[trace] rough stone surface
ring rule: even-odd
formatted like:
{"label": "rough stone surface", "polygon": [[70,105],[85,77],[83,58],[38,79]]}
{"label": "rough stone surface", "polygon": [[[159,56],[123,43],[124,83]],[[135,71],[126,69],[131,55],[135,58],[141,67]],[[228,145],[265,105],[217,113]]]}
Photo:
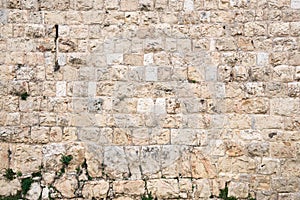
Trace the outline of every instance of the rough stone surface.
{"label": "rough stone surface", "polygon": [[218,196],[221,189],[228,185],[229,195],[244,200],[250,195],[258,199],[299,199],[300,149],[300,63],[299,42],[300,33],[299,0],[89,0],[0,0],[0,196],[4,198],[20,191],[22,180],[33,180],[32,188],[20,198],[37,199],[139,199],[150,194],[159,199],[205,199]]}

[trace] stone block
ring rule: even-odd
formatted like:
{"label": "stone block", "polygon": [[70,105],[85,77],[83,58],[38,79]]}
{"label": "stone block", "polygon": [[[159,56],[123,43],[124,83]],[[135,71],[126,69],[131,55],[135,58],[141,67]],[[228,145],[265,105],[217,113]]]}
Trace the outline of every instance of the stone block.
{"label": "stone block", "polygon": [[152,195],[157,197],[158,198],[162,199],[169,198],[177,198],[179,194],[179,190],[177,181],[174,179],[158,179],[156,180],[151,180],[147,182],[147,189],[152,192]]}
{"label": "stone block", "polygon": [[143,66],[144,58],[145,57],[141,54],[124,54],[124,64],[134,66]]}
{"label": "stone block", "polygon": [[298,0],[291,0],[291,8],[294,9],[300,9],[300,1]]}
{"label": "stone block", "polygon": [[247,198],[249,193],[249,187],[248,183],[236,182],[230,182],[228,186],[228,196],[230,197],[232,196],[238,198]]}
{"label": "stone block", "polygon": [[82,194],[85,199],[100,198],[106,198],[109,188],[109,183],[103,180],[99,180],[101,181],[93,181],[85,183],[82,190]]}
{"label": "stone block", "polygon": [[16,144],[11,147],[12,157],[11,164],[11,168],[15,171],[21,171],[23,174],[35,172],[38,172],[42,162],[42,147],[38,145],[37,145]]}
{"label": "stone block", "polygon": [[145,184],[143,180],[135,180],[131,181],[117,181],[113,182],[113,184],[114,192],[118,195],[122,194],[123,195],[138,195],[140,196],[144,194],[145,190]]}
{"label": "stone block", "polygon": [[145,70],[145,80],[148,81],[157,81],[158,79],[157,67],[146,67]]}
{"label": "stone block", "polygon": [[183,7],[184,11],[193,11],[194,9],[194,1],[192,0],[185,0],[184,2],[184,6]]}
{"label": "stone block", "polygon": [[120,3],[120,9],[123,11],[134,11],[138,9],[139,2],[137,1],[139,0],[121,0]]}
{"label": "stone block", "polygon": [[209,198],[211,195],[211,186],[210,188],[211,183],[210,183],[209,179],[201,179],[193,181],[195,196],[197,198]]}
{"label": "stone block", "polygon": [[118,64],[122,64],[123,62],[123,54],[118,53],[114,53],[112,54],[108,54],[106,57],[106,61],[108,65]]}

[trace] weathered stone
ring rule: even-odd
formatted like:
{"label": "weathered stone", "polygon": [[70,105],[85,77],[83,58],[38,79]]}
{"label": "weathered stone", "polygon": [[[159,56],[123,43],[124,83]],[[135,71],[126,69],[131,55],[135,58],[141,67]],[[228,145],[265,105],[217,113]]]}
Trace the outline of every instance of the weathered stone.
{"label": "weathered stone", "polygon": [[62,195],[63,197],[70,198],[75,197],[75,194],[74,194],[78,186],[77,180],[75,176],[73,176],[63,175],[63,176],[55,181],[54,186]]}
{"label": "weathered stone", "polygon": [[17,179],[11,180],[13,181],[9,181],[2,179],[0,179],[0,195],[3,196],[8,196],[17,194],[18,190],[22,189],[21,188],[21,185],[19,180]]}
{"label": "weathered stone", "polygon": [[42,150],[41,146],[35,145],[24,145],[16,144],[11,146],[11,150],[10,150],[12,154],[11,167],[14,171],[20,171],[25,174],[28,173],[35,172],[39,171],[42,161]]}
{"label": "weathered stone", "polygon": [[42,189],[39,183],[33,182],[35,183],[32,183],[29,191],[28,192],[26,196],[26,198],[30,199],[37,200],[39,199],[42,191]]}
{"label": "weathered stone", "polygon": [[155,196],[158,198],[177,198],[179,194],[179,190],[177,181],[174,179],[164,179],[166,180],[160,179],[156,179],[158,180],[153,180],[147,181],[147,188],[151,193],[152,191],[153,196]]}
{"label": "weathered stone", "polygon": [[84,185],[82,190],[82,194],[85,199],[101,198],[105,198],[107,197],[107,193],[109,189],[109,183],[103,180],[99,180],[101,181],[92,181],[85,184]]}
{"label": "weathered stone", "polygon": [[138,181],[118,181],[114,182],[113,186],[115,194],[132,195],[140,195],[144,194],[145,191],[144,186],[145,185],[144,181],[140,180],[136,180]]}
{"label": "weathered stone", "polygon": [[249,193],[249,187],[247,183],[235,182],[230,182],[228,186],[229,190],[228,188],[228,194],[229,198],[231,196],[238,198],[247,198]]}

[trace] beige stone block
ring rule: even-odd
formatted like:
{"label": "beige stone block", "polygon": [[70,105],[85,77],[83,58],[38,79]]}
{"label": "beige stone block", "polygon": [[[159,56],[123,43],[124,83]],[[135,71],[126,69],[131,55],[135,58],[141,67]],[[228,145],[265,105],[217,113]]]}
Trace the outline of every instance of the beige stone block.
{"label": "beige stone block", "polygon": [[279,158],[292,158],[296,157],[296,148],[294,144],[290,142],[274,142],[270,143],[270,152],[272,157]]}
{"label": "beige stone block", "polygon": [[190,164],[191,162],[191,167],[192,177],[197,179],[202,178],[212,178],[216,177],[216,169],[215,167],[210,160],[210,159],[204,156],[200,149],[197,149],[195,147],[191,153],[191,159]]}
{"label": "beige stone block", "polygon": [[168,129],[161,129],[155,128],[153,129],[152,130],[152,131],[150,135],[150,144],[154,145],[156,144],[160,145],[158,144],[170,144],[171,133],[169,132],[172,132]]}
{"label": "beige stone block", "polygon": [[110,1],[105,1],[105,4],[104,5],[106,9],[110,10],[114,10],[119,8],[119,0],[112,0]]}
{"label": "beige stone block", "polygon": [[134,66],[143,66],[144,59],[144,55],[142,54],[124,54],[124,64]]}
{"label": "beige stone block", "polygon": [[247,198],[249,194],[249,185],[247,183],[237,182],[230,182],[228,186],[229,190],[228,188],[228,197],[233,196],[237,198]]}
{"label": "beige stone block", "polygon": [[42,150],[41,146],[37,145],[16,144],[11,146],[12,157],[11,164],[11,168],[15,171],[21,171],[23,174],[35,172],[38,172],[41,165],[42,159]]}
{"label": "beige stone block", "polygon": [[289,55],[289,61],[291,65],[298,66],[300,65],[300,53],[296,51],[297,52],[291,52]]}
{"label": "beige stone block", "polygon": [[284,36],[288,35],[289,31],[289,27],[290,27],[289,23],[277,22],[273,23],[272,22],[269,26],[269,34],[272,36]]}
{"label": "beige stone block", "polygon": [[124,128],[115,128],[113,134],[114,138],[113,136],[113,144],[120,145],[128,145],[132,144],[132,138],[130,129]]}
{"label": "beige stone block", "polygon": [[131,136],[132,134],[132,143],[135,145],[145,145],[149,144],[150,134],[150,130],[146,128],[138,128],[133,130]]}
{"label": "beige stone block", "polygon": [[263,158],[261,163],[258,166],[257,171],[259,174],[270,175],[278,175],[280,171],[280,161],[279,159],[269,158]]}
{"label": "beige stone block", "polygon": [[152,192],[152,195],[157,197],[158,198],[163,198],[161,199],[168,198],[177,198],[179,194],[179,190],[177,181],[174,179],[156,179],[158,180],[153,180],[147,181],[147,186],[148,190]]}
{"label": "beige stone block", "polygon": [[[2,162],[0,164],[0,170],[7,169],[9,166],[8,167],[9,163],[9,154],[8,156],[9,145],[6,143],[0,143],[0,157]],[[1,195],[3,195],[2,192],[1,193],[0,191]]]}
{"label": "beige stone block", "polygon": [[289,98],[274,98],[270,100],[270,113],[272,114],[286,116],[294,116],[298,114],[300,109],[299,101],[295,100],[297,99]]}
{"label": "beige stone block", "polygon": [[247,22],[246,24],[245,22],[244,28],[244,32],[245,36],[262,36],[266,35],[267,31],[267,24],[266,24],[263,22]]}
{"label": "beige stone block", "polygon": [[254,173],[256,169],[257,164],[257,160],[251,158],[244,155],[240,157],[234,157],[232,160],[231,172],[234,173]]}
{"label": "beige stone block", "polygon": [[77,128],[73,127],[64,127],[63,132],[63,136],[62,136],[64,141],[73,141],[77,140]]}
{"label": "beige stone block", "polygon": [[20,113],[8,113],[6,117],[6,123],[4,123],[8,126],[16,126],[20,125]]}
{"label": "beige stone block", "polygon": [[143,180],[135,180],[133,181],[115,181],[113,184],[114,192],[115,190],[116,194],[135,195],[142,195],[145,191],[145,184]]}
{"label": "beige stone block", "polygon": [[211,195],[211,186],[210,188],[211,183],[210,183],[209,179],[198,179],[200,180],[193,181],[193,185],[195,186],[194,193],[195,191],[195,197],[198,198],[209,198]]}
{"label": "beige stone block", "polygon": [[82,194],[85,199],[100,198],[106,198],[106,195],[109,189],[109,183],[103,180],[99,181],[95,181],[89,182],[84,185],[82,190]]}
{"label": "beige stone block", "polygon": [[120,9],[123,11],[134,11],[138,9],[139,2],[137,1],[139,0],[121,0],[120,3]]}
{"label": "beige stone block", "polygon": [[227,126],[234,129],[249,129],[251,126],[251,120],[250,116],[246,115],[242,115],[234,114],[233,115],[229,115],[227,116],[228,120],[228,125],[225,126]]}
{"label": "beige stone block", "polygon": [[283,192],[287,193],[299,191],[300,187],[299,180],[299,178],[295,177],[284,178],[280,177],[275,177],[271,179],[271,184],[272,190],[279,192]]}
{"label": "beige stone block", "polygon": [[58,179],[56,180],[54,184],[54,186],[62,195],[63,196],[67,198],[71,198],[75,196],[74,192],[75,192],[78,186],[77,180],[75,176],[71,176],[65,175]]}
{"label": "beige stone block", "polygon": [[48,143],[49,141],[50,131],[48,127],[32,127],[31,130],[31,138],[34,143]]}
{"label": "beige stone block", "polygon": [[49,135],[50,136],[49,139],[51,142],[61,142],[62,140],[62,135],[63,135],[61,127],[51,127]]}
{"label": "beige stone block", "polygon": [[11,180],[13,181],[8,181],[4,179],[1,179],[0,182],[0,195],[3,196],[11,196],[16,195],[18,191],[21,187],[20,181],[17,179]]}

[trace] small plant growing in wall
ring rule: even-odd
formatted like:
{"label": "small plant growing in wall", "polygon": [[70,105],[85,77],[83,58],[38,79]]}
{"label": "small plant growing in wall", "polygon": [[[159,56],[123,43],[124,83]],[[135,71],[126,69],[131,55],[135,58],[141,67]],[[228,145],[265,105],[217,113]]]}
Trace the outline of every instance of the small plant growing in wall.
{"label": "small plant growing in wall", "polygon": [[56,174],[60,177],[64,172],[65,174],[65,169],[70,163],[73,158],[73,156],[71,155],[62,155],[61,159],[60,160],[63,165],[59,172]]}
{"label": "small plant growing in wall", "polygon": [[73,158],[73,156],[71,155],[62,155],[61,159],[60,160],[63,164],[64,166],[68,166]]}
{"label": "small plant growing in wall", "polygon": [[8,180],[13,180],[15,177],[16,173],[10,168],[6,169],[5,172],[4,177]]}
{"label": "small plant growing in wall", "polygon": [[158,199],[153,197],[151,191],[150,193],[144,194],[141,199],[142,200],[153,200]]}
{"label": "small plant growing in wall", "polygon": [[28,194],[27,193],[30,189],[32,182],[33,184],[33,179],[30,177],[22,179],[21,183],[22,193],[24,195]]}

